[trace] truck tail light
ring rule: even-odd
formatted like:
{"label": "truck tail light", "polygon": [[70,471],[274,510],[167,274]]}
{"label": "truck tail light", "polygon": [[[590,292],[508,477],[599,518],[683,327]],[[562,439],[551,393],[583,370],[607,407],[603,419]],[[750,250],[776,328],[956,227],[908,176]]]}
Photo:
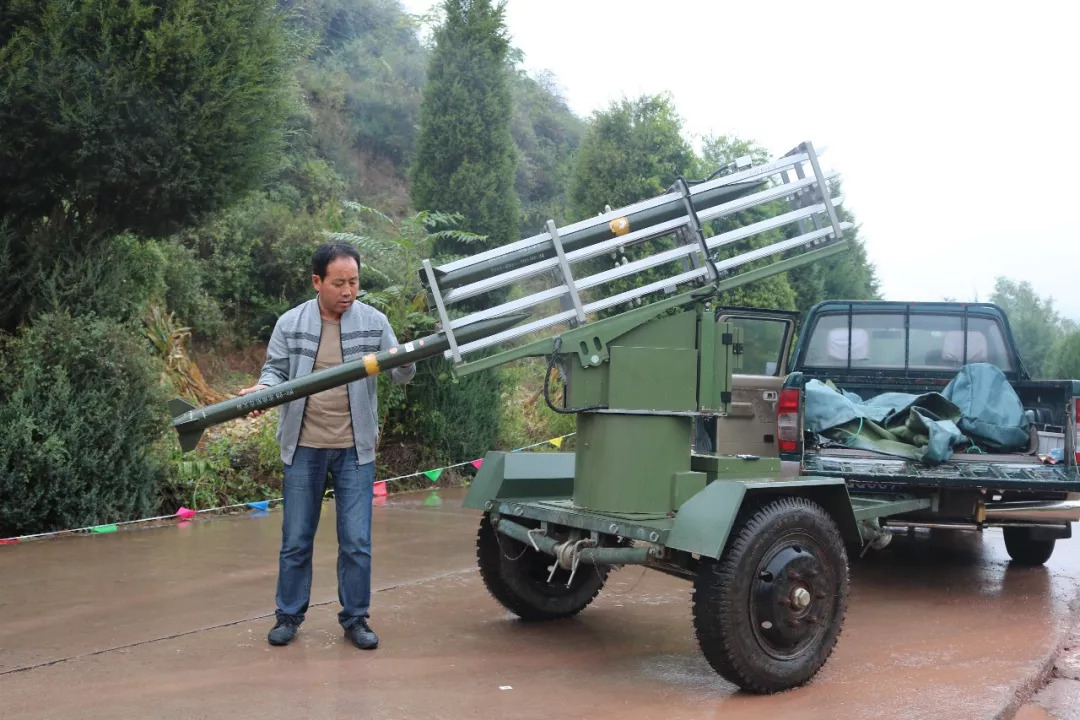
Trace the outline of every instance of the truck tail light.
{"label": "truck tail light", "polygon": [[801,390],[797,388],[789,388],[781,390],[778,400],[777,409],[777,432],[778,450],[782,453],[790,453],[799,451]]}

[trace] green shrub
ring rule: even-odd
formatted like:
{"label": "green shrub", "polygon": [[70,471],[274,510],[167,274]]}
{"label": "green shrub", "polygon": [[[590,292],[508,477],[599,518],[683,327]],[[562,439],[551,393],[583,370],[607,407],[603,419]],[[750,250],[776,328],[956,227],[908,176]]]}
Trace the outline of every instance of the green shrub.
{"label": "green shrub", "polygon": [[433,450],[439,463],[459,462],[481,457],[496,444],[499,432],[501,409],[498,399],[502,386],[501,373],[497,371],[482,372],[454,381],[450,376],[451,362],[439,357],[417,364],[417,374],[406,390],[406,401],[402,409],[404,416],[397,426]]}
{"label": "green shrub", "polygon": [[[92,314],[118,322],[136,321],[149,301],[165,296],[166,290],[164,274],[165,259],[157,242],[142,239],[130,234],[121,234],[104,240],[101,244],[81,253],[74,250],[56,253],[36,268],[35,296],[30,305],[34,315],[46,313],[67,313],[73,316]],[[56,239],[51,247],[65,247],[64,239]]]}
{"label": "green shrub", "polygon": [[219,304],[206,290],[206,270],[193,251],[173,239],[157,244],[163,259],[163,279],[165,287],[164,299],[167,310],[177,316],[183,324],[190,327],[197,336],[211,340],[216,340],[222,337],[225,327],[224,318]]}
{"label": "green shrub", "polygon": [[[530,359],[502,368],[504,380],[501,401],[502,417],[497,445],[498,449],[510,450],[576,432],[576,415],[557,414],[547,406],[543,396],[543,381],[547,363],[542,359]],[[553,402],[558,406],[561,396],[561,383],[553,371],[550,387]],[[540,446],[535,450],[554,449],[550,446]]]}
{"label": "green shrub", "polygon": [[21,330],[18,336],[5,338],[0,346],[0,498],[0,535],[25,534],[135,519],[152,510],[158,485],[169,471],[161,440],[167,426],[165,394],[159,384],[161,368],[149,357],[145,347],[123,326],[105,319],[56,313],[40,316],[32,327]]}
{"label": "green shrub", "polygon": [[[324,240],[322,217],[301,212],[295,214],[289,206],[257,192],[206,223],[179,234],[177,240],[195,253],[203,270],[203,287],[215,301],[242,341],[257,337],[264,342],[268,340],[278,316],[295,305],[313,296],[310,263],[314,251]],[[199,318],[183,318],[198,329]]]}
{"label": "green shrub", "polygon": [[275,435],[277,416],[276,410],[254,420],[242,420],[212,428],[203,444],[194,452],[182,455],[176,447],[172,460],[174,472],[159,493],[157,514],[171,514],[182,505],[196,510],[282,497],[283,468]]}

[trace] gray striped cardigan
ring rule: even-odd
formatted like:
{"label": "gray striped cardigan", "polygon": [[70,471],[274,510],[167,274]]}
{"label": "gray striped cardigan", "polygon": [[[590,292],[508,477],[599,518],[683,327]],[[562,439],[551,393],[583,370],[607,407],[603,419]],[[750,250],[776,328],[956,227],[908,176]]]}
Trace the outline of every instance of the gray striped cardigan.
{"label": "gray striped cardigan", "polygon": [[[266,359],[259,380],[261,385],[272,386],[312,373],[321,336],[322,322],[317,297],[287,311],[277,321],[268,346]],[[341,340],[343,362],[357,360],[367,353],[385,350],[397,345],[397,339],[385,315],[369,305],[356,301],[341,317]],[[348,383],[348,391],[354,440],[359,462],[365,464],[374,461],[378,432],[377,378],[371,377]],[[281,406],[277,435],[283,462],[291,465],[299,438],[307,398],[300,398]],[[415,374],[415,366],[407,368],[396,368],[391,371],[391,379],[397,383],[407,383]]]}

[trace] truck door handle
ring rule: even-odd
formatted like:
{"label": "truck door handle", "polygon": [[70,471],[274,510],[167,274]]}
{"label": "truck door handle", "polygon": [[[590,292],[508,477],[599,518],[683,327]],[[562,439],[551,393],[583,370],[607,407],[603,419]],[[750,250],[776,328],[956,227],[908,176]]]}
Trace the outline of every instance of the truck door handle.
{"label": "truck door handle", "polygon": [[768,402],[776,402],[778,399],[778,392],[771,390],[767,390],[762,393],[763,399]]}

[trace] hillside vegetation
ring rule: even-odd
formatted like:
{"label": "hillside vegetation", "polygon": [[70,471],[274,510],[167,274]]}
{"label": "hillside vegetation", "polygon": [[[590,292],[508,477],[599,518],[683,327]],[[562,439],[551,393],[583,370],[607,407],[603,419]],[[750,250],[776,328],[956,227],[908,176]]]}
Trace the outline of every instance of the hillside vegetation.
{"label": "hillside vegetation", "polygon": [[[181,457],[161,407],[164,396],[180,392],[204,404],[251,383],[277,316],[312,295],[308,262],[315,247],[332,235],[355,243],[363,256],[363,299],[386,313],[403,341],[434,327],[415,274],[421,259],[501,244],[538,231],[548,217],[564,223],[663,192],[679,174],[698,178],[740,154],[768,158],[764,150],[745,138],[711,137],[692,143],[669,96],[626,98],[585,118],[574,116],[560,95],[557,77],[524,71],[520,52],[509,45],[500,9],[487,0],[446,0],[429,45],[421,40],[420,23],[393,0],[211,0],[195,3],[179,0],[12,0],[0,19],[0,408],[0,536],[124,520],[144,514],[276,496],[280,477],[270,416],[259,423],[237,422],[212,432],[197,453]],[[409,387],[382,386],[380,477],[474,459],[493,447],[514,447],[573,432],[573,419],[553,414],[538,395],[544,368],[528,363],[455,384],[442,363],[429,362]],[[730,294],[730,303],[803,309],[826,297],[874,298],[878,285],[857,233],[852,253]]]}

